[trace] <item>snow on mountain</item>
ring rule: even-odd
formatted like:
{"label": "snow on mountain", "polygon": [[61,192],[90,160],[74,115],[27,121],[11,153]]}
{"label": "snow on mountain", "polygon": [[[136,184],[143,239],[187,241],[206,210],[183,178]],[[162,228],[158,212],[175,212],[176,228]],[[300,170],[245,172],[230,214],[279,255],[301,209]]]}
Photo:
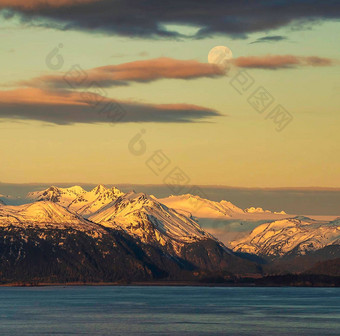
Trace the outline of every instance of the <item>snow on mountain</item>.
{"label": "snow on mountain", "polygon": [[[157,249],[150,248],[144,251],[131,237],[89,221],[57,204],[49,201],[41,201],[19,206],[0,206],[0,283],[40,283],[95,282],[136,281],[166,277],[171,275],[181,277],[181,264]],[[150,253],[154,258],[149,257],[146,252]]]}
{"label": "snow on mountain", "polygon": [[142,193],[131,192],[121,196],[115,201],[109,204],[93,215],[89,219],[94,222],[127,234],[135,240],[139,246],[144,246],[147,255],[156,260],[160,256],[150,254],[149,248],[155,249],[161,251],[161,255],[168,260],[174,260],[180,264],[185,269],[193,267],[210,272],[215,275],[221,272],[225,272],[237,274],[255,274],[259,272],[257,265],[250,261],[237,256],[219,241],[200,227],[196,221],[171,208],[161,203],[155,198]]}
{"label": "snow on mountain", "polygon": [[27,198],[36,201],[50,201],[58,204],[86,217],[97,211],[104,206],[121,196],[123,193],[114,187],[109,189],[102,185],[99,185],[87,193],[81,186],[75,186],[68,188],[61,188],[53,186],[43,191],[32,192],[27,195]]}
{"label": "snow on mountain", "polygon": [[50,201],[59,204],[63,206],[67,206],[74,200],[78,197],[87,192],[83,188],[79,186],[75,186],[68,188],[61,188],[52,186],[45,190],[33,192],[28,193],[27,198],[36,201]]}
{"label": "snow on mountain", "polygon": [[51,201],[41,201],[33,203],[17,206],[0,206],[0,227],[17,227],[30,228],[34,227],[44,229],[61,229],[72,228],[80,231],[89,232],[103,232],[104,230],[98,225],[87,220],[76,214],[72,213],[63,207]]}
{"label": "snow on mountain", "polygon": [[91,190],[92,191],[82,193],[76,198],[67,206],[70,210],[82,215],[83,216],[88,216],[96,212],[118,198],[124,194],[124,193],[114,187],[109,189],[102,185],[98,185],[98,186]]}
{"label": "snow on mountain", "polygon": [[248,213],[270,213],[272,212],[268,210],[264,210],[264,209],[259,207],[255,208],[256,207],[249,207],[251,208],[246,208],[244,211]]}
{"label": "snow on mountain", "polygon": [[279,220],[263,224],[257,227],[246,236],[239,240],[233,241],[230,243],[234,251],[273,257],[279,257],[291,253],[295,253],[299,255],[303,255],[310,251],[314,251],[329,245],[340,243],[340,220],[336,220],[331,222],[326,222],[316,221],[306,217],[296,217],[287,219]]}
{"label": "snow on mountain", "polygon": [[286,215],[287,213],[286,212],[282,210],[283,211],[279,211],[273,213],[275,214],[282,215]]}
{"label": "snow on mountain", "polygon": [[108,227],[123,230],[133,237],[138,237],[143,243],[156,243],[163,246],[170,244],[175,247],[184,243],[191,243],[207,239],[217,240],[202,229],[195,221],[173,209],[169,208],[165,205],[157,201],[157,199],[142,193],[137,193],[131,192],[121,196],[117,199],[89,218],[92,221]]}
{"label": "snow on mountain", "polygon": [[195,216],[195,217],[206,218],[234,217],[236,215],[244,214],[244,211],[230,202],[222,200],[221,202],[217,202],[213,201],[189,194],[185,194],[187,195],[172,196],[165,198],[159,199],[159,203],[160,202],[171,208],[173,208],[180,212]]}
{"label": "snow on mountain", "polygon": [[274,212],[273,212],[269,210],[264,210],[263,208],[259,207],[249,207],[251,208],[246,208],[244,211],[247,213],[253,213],[262,214],[266,213],[273,214],[271,213],[283,215],[287,214],[284,212],[286,211]]}

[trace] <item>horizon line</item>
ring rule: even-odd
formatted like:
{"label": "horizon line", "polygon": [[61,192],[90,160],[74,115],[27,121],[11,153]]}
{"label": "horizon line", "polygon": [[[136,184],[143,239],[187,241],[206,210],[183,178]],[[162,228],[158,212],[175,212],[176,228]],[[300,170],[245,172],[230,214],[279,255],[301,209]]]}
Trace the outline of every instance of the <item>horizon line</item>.
{"label": "horizon line", "polygon": [[[300,190],[309,191],[340,191],[340,187],[325,187],[321,186],[295,187],[252,187],[232,186],[228,185],[208,184],[190,184],[185,187],[191,187],[216,188],[221,188],[241,190],[256,190],[285,191],[283,190],[290,191]],[[73,185],[71,186],[80,185],[92,185],[96,186],[98,185],[123,186],[145,186],[166,187],[166,184],[148,183],[104,183],[82,182],[53,182],[55,183],[47,182],[26,182],[22,183],[18,182],[6,182],[0,181],[0,185],[11,185],[15,186],[24,185],[28,186],[43,185],[55,186],[62,185]]]}

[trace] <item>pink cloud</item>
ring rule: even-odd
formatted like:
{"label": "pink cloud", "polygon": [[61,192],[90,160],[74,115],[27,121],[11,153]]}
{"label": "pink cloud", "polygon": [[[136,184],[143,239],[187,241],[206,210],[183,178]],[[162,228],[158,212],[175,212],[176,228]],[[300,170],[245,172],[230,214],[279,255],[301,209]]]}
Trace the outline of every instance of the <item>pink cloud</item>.
{"label": "pink cloud", "polygon": [[130,62],[117,65],[109,65],[86,70],[86,80],[80,85],[76,83],[77,79],[73,81],[71,77],[67,76],[67,82],[65,82],[63,75],[47,75],[38,77],[31,80],[18,82],[18,85],[37,87],[68,88],[73,84],[75,86],[88,87],[93,81],[103,87],[107,87],[121,85],[127,85],[131,82],[150,82],[162,79],[179,79],[186,80],[200,78],[210,78],[222,76],[226,71],[218,65],[203,63],[193,60],[178,60],[170,58],[158,58],[147,60]]}

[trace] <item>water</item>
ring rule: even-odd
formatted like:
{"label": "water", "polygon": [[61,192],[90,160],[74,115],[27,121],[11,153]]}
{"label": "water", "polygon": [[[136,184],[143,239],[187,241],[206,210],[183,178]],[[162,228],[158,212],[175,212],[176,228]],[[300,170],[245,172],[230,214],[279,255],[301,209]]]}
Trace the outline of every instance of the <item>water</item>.
{"label": "water", "polygon": [[192,287],[99,287],[47,287],[25,288],[0,288],[0,335],[20,336],[25,335],[140,335],[268,335],[292,335],[340,335],[340,288],[244,288],[230,287],[226,288]]}

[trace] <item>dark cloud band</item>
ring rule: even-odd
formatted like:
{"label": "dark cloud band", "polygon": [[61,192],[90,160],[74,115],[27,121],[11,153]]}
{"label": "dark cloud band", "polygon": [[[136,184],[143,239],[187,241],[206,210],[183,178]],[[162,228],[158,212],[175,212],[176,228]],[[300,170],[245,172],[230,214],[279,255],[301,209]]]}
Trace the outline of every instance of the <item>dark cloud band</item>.
{"label": "dark cloud band", "polygon": [[[127,36],[151,38],[158,37],[167,37],[174,38],[183,36],[178,32],[166,29],[167,24],[187,25],[199,27],[199,31],[195,34],[194,38],[202,38],[216,33],[225,34],[234,37],[245,37],[248,33],[266,31],[290,25],[300,26],[306,23],[314,23],[320,20],[339,19],[340,15],[340,2],[336,0],[285,0],[281,1],[257,0],[184,0],[150,0],[146,1],[134,0],[115,0],[79,1],[75,2],[64,0],[62,6],[56,6],[52,0],[41,6],[42,1],[27,1],[31,6],[12,5],[9,0],[0,1],[0,9],[6,9],[4,15],[8,18],[14,15],[10,11],[20,14],[24,23],[66,30],[71,29],[85,30],[91,32],[113,33]],[[17,0],[12,3],[21,2]]]}

